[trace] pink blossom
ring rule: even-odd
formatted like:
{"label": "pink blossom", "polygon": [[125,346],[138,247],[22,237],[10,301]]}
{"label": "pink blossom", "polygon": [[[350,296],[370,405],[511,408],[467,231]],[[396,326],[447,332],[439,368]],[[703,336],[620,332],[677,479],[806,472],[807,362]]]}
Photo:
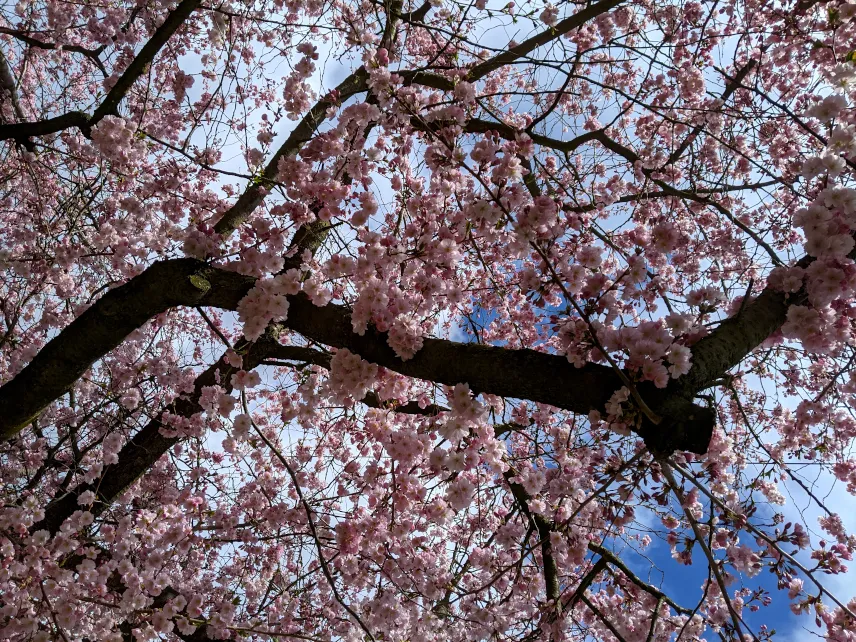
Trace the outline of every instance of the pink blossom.
{"label": "pink blossom", "polygon": [[231,376],[230,382],[234,389],[243,391],[249,388],[253,388],[261,383],[261,379],[257,371],[248,371],[240,370]]}

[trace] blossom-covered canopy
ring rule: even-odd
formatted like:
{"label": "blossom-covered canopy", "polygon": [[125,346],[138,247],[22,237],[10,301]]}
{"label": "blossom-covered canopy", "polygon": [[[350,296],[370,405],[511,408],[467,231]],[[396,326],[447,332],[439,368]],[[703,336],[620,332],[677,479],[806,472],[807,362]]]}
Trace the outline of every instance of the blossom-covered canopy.
{"label": "blossom-covered canopy", "polygon": [[856,601],[836,590],[856,547],[840,497],[856,493],[856,4],[834,0],[577,0],[552,3],[442,0],[30,0],[0,7],[0,641],[286,640],[369,642],[767,640],[788,609],[830,642],[856,642]]}

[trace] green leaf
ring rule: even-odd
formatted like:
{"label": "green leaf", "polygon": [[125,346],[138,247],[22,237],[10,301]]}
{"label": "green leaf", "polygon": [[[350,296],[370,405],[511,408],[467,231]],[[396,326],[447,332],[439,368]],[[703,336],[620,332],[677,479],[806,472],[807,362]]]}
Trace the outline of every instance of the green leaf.
{"label": "green leaf", "polygon": [[197,274],[192,274],[189,278],[192,285],[199,290],[203,292],[207,292],[211,287],[210,282],[202,276]]}

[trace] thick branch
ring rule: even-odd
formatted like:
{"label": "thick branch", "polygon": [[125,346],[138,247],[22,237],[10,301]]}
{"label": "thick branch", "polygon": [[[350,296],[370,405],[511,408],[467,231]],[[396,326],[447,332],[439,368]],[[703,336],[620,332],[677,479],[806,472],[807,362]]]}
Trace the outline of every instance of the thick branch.
{"label": "thick branch", "polygon": [[551,534],[555,526],[541,515],[530,511],[528,504],[530,497],[522,485],[513,480],[518,473],[512,467],[503,474],[516,502],[522,513],[526,515],[537,531],[540,543],[542,558],[542,571],[544,576],[547,599],[551,601],[557,609],[562,608],[559,601],[560,595],[560,589],[558,568],[552,553]]}
{"label": "thick branch", "polygon": [[[46,509],[44,518],[30,529],[33,533],[41,528],[55,534],[64,522],[79,508],[77,499],[83,492],[92,491],[96,497],[96,503],[88,509],[96,516],[102,513],[164,454],[180,441],[181,437],[167,437],[161,433],[167,414],[186,419],[204,411],[198,402],[205,387],[219,385],[228,393],[233,390],[229,379],[236,370],[222,356],[218,361],[200,374],[194,384],[194,389],[190,396],[178,398],[134,436],[119,452],[117,463],[106,466],[100,476],[92,482],[81,484],[49,504]],[[278,343],[276,337],[282,328],[275,323],[264,336],[252,344],[242,338],[235,345],[235,350],[242,355],[242,368],[249,371],[273,359],[311,363],[329,369],[331,356],[318,350],[300,346],[285,346]],[[369,407],[387,410],[398,413],[432,416],[449,409],[432,404],[422,408],[414,401],[399,405],[386,404],[374,391],[369,391],[360,402]]]}
{"label": "thick branch", "polygon": [[673,382],[670,388],[679,394],[686,394],[690,391],[696,392],[705,388],[743,360],[745,356],[783,325],[790,305],[804,303],[806,299],[804,290],[789,296],[768,287],[753,301],[745,306],[740,314],[725,320],[716,329],[693,346],[692,351],[693,366],[688,374]]}
{"label": "thick branch", "polygon": [[279,160],[285,157],[296,155],[300,150],[316,133],[318,127],[326,118],[327,111],[333,106],[340,103],[357,94],[367,90],[367,82],[368,76],[364,68],[360,67],[339,84],[335,91],[329,93],[312,107],[293,130],[268,163],[260,179],[249,186],[234,205],[228,210],[214,226],[215,231],[226,236],[241,225],[263,201],[270,186],[276,182],[279,171]]}
{"label": "thick branch", "polygon": [[31,47],[46,50],[59,50],[65,52],[79,53],[89,58],[103,71],[103,66],[100,60],[98,49],[90,49],[77,45],[64,44],[60,46],[54,43],[42,41],[28,35],[27,32],[4,27],[0,27],[0,34],[8,35]]}
{"label": "thick branch", "polygon": [[68,112],[59,116],[45,120],[4,125],[0,125],[0,140],[25,140],[34,136],[40,136],[58,132],[71,127],[78,127],[87,136],[91,129],[106,116],[116,114],[118,106],[133,84],[143,73],[169,39],[184,23],[193,11],[201,5],[201,0],[183,0],[166,18],[123,73],[91,116],[79,111]]}
{"label": "thick branch", "polygon": [[473,81],[480,79],[495,70],[518,59],[527,55],[536,49],[583,25],[602,14],[620,5],[624,0],[604,0],[591,5],[551,27],[513,47],[472,68],[469,73],[467,79]]}
{"label": "thick branch", "polygon": [[133,331],[155,316],[175,307],[183,305],[202,306],[212,305],[233,309],[253,284],[252,278],[208,267],[204,263],[191,259],[179,259],[155,263],[140,275],[103,296],[46,345],[20,373],[0,388],[0,440],[9,439],[29,423],[47,405],[64,394],[95,361],[116,347]]}
{"label": "thick branch", "polygon": [[119,78],[101,104],[94,112],[89,123],[90,127],[108,115],[115,114],[118,106],[133,84],[144,72],[148,66],[166,43],[200,5],[202,0],[183,0],[166,18]]}
{"label": "thick branch", "polygon": [[[622,383],[611,368],[593,363],[577,369],[564,357],[526,349],[518,350],[426,338],[423,348],[411,359],[403,362],[388,345],[386,335],[370,328],[363,336],[354,332],[349,311],[341,305],[314,306],[304,294],[291,297],[288,320],[282,325],[322,344],[351,350],[368,360],[405,375],[449,385],[466,382],[476,391],[540,402],[582,414],[601,409]],[[62,395],[99,358],[119,345],[128,334],[152,317],[176,306],[209,306],[232,310],[255,283],[253,278],[213,267],[192,259],[179,259],[156,263],[138,277],[108,293],[45,346],[27,367],[0,389],[0,438],[9,439],[20,431],[47,405]],[[660,427],[647,426],[642,432],[650,446],[660,451],[687,450],[705,452],[713,426],[712,412],[691,403],[690,397],[669,400],[670,415]],[[654,409],[667,400],[664,393],[644,384],[639,386]]]}
{"label": "thick branch", "polygon": [[[219,384],[229,393],[232,389],[230,378],[236,370],[222,358],[197,377],[193,391],[189,397],[180,397],[138,432],[118,453],[118,463],[106,465],[100,476],[91,483],[80,485],[50,503],[45,510],[45,517],[31,528],[33,532],[43,529],[56,534],[64,521],[80,508],[76,500],[82,492],[91,491],[96,494],[96,502],[88,510],[97,516],[107,508],[132,484],[148,470],[164,454],[174,445],[180,441],[180,437],[168,437],[161,432],[167,413],[187,419],[202,411],[199,401],[203,388]],[[253,344],[243,341],[236,344],[235,349],[243,355],[243,367],[249,371],[268,355],[276,342],[272,336],[266,335]]]}
{"label": "thick branch", "polygon": [[10,67],[2,49],[0,49],[0,91],[4,91],[7,93],[15,114],[15,118],[20,120],[25,117],[18,101],[16,83]]}
{"label": "thick branch", "polygon": [[[411,360],[401,361],[386,342],[386,335],[369,328],[363,336],[353,332],[350,315],[345,307],[332,305],[317,309],[304,295],[292,297],[287,326],[310,339],[339,348],[346,348],[368,360],[405,375],[449,385],[465,382],[475,391],[544,403],[584,415],[593,410],[602,410],[613,393],[622,387],[621,381],[610,367],[590,363],[581,368],[573,367],[565,357],[526,349],[519,350],[425,338],[423,347]],[[711,437],[714,419],[712,411],[692,404],[692,396],[669,400],[670,413],[659,426],[645,425],[641,432],[649,446],[661,451],[687,450],[704,453]],[[666,401],[668,395],[649,384],[637,386],[655,411]]]}

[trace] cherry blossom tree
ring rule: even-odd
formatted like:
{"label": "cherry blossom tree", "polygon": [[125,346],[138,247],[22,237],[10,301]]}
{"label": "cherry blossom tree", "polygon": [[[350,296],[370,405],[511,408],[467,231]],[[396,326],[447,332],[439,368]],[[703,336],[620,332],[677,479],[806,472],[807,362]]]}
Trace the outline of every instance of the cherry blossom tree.
{"label": "cherry blossom tree", "polygon": [[834,0],[593,0],[551,3],[380,0],[29,0],[0,8],[0,494],[0,639],[9,641],[278,640],[347,641],[774,640],[769,607],[783,604],[831,642],[856,641],[856,601],[831,589],[829,579],[846,572],[856,546],[841,505],[829,503],[820,488],[829,479],[856,495],[856,103],[856,4]]}

